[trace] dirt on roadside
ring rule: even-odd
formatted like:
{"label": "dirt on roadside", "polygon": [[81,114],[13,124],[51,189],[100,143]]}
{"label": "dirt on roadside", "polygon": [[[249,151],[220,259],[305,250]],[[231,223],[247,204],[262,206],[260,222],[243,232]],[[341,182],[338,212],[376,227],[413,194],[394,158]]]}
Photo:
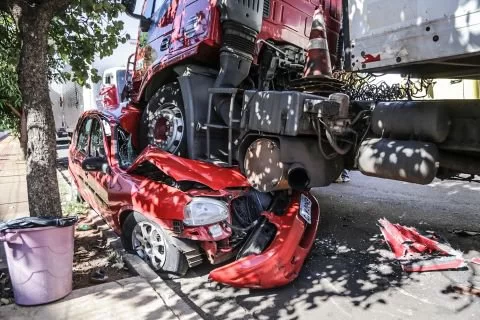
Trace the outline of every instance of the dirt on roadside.
{"label": "dirt on roadside", "polygon": [[110,282],[126,278],[132,276],[124,264],[121,257],[111,248],[107,244],[105,237],[103,237],[102,230],[98,228],[91,222],[90,218],[88,216],[80,218],[75,231],[74,259],[73,272],[73,290],[98,284],[100,282],[92,280],[92,275],[97,271],[97,276],[102,273],[106,276],[104,282]]}

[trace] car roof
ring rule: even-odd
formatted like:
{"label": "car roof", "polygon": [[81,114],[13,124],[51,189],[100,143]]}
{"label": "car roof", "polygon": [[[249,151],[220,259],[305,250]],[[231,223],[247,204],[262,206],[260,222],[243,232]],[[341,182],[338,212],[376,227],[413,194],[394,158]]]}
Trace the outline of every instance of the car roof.
{"label": "car roof", "polygon": [[86,111],[82,114],[82,118],[89,116],[98,116],[102,118],[104,118],[110,122],[119,122],[119,119],[117,115],[116,115],[110,111],[105,109],[95,109]]}

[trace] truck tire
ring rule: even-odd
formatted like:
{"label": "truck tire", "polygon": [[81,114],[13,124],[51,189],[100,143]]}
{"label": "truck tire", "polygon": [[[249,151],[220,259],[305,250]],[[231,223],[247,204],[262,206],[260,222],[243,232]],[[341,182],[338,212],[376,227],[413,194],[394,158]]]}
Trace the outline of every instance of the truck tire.
{"label": "truck tire", "polygon": [[122,241],[125,249],[130,252],[137,254],[141,258],[148,263],[153,270],[181,276],[185,275],[188,269],[188,263],[184,254],[178,248],[174,246],[170,235],[159,225],[137,212],[132,212],[126,219],[122,226]]}
{"label": "truck tire", "polygon": [[173,154],[181,156],[186,156],[187,152],[186,117],[180,87],[177,81],[160,87],[148,103],[142,115],[139,133],[139,145],[142,150],[148,145],[153,145]]}

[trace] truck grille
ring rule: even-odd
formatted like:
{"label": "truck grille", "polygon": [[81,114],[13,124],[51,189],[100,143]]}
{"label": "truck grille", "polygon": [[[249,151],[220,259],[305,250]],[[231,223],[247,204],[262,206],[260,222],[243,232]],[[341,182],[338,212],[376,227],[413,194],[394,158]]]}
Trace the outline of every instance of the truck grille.
{"label": "truck grille", "polygon": [[270,15],[270,0],[264,0],[263,15],[263,17],[269,17]]}

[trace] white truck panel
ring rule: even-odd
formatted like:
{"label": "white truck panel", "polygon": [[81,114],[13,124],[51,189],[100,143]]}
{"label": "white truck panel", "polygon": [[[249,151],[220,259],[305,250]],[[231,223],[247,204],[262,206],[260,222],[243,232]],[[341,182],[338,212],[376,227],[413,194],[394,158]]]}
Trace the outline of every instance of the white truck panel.
{"label": "white truck panel", "polygon": [[348,0],[348,20],[346,68],[353,71],[410,73],[416,75],[421,75],[441,77],[469,77],[478,78],[480,74],[480,0]]}

